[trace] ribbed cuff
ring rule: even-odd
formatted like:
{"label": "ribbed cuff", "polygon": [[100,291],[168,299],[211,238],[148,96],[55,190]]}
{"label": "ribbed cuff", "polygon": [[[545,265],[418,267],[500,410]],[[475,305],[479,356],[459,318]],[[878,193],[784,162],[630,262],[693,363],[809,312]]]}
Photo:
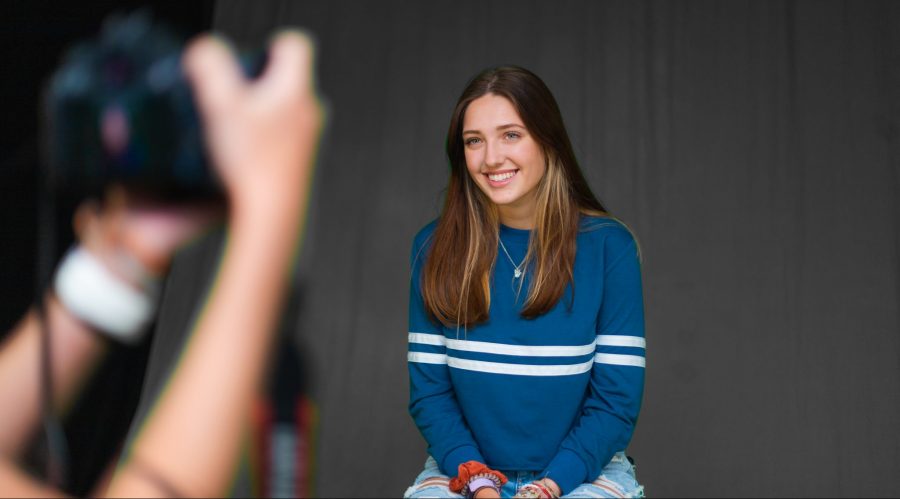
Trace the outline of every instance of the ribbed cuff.
{"label": "ribbed cuff", "polygon": [[543,476],[551,479],[560,487],[562,494],[560,495],[565,495],[587,481],[587,467],[581,458],[575,453],[566,449],[561,449],[553,459],[544,471]]}
{"label": "ribbed cuff", "polygon": [[457,476],[459,465],[469,461],[476,461],[485,464],[484,459],[476,447],[469,445],[464,445],[457,448],[448,453],[441,464],[442,468],[442,472],[452,478]]}

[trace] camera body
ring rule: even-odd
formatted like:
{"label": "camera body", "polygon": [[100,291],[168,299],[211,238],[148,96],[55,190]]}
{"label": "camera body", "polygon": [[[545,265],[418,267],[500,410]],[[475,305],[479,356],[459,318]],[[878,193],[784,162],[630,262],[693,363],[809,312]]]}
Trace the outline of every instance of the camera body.
{"label": "camera body", "polygon": [[[196,109],[191,88],[180,65],[185,42],[165,27],[151,22],[148,14],[141,12],[130,16],[107,19],[98,38],[80,44],[71,49],[50,79],[45,98],[48,180],[54,192],[79,198],[100,193],[107,185],[114,183],[164,199],[221,198],[221,187],[209,162],[203,139],[202,123]],[[262,68],[262,58],[241,57],[244,73],[251,78],[257,76]]]}

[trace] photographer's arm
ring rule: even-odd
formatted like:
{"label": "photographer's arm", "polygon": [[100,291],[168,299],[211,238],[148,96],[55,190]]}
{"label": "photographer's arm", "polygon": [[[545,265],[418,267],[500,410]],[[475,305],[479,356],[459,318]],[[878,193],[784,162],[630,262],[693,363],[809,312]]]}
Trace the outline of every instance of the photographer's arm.
{"label": "photographer's arm", "polygon": [[[122,265],[127,260],[140,261],[140,266],[155,275],[161,275],[167,267],[173,251],[217,216],[217,209],[198,205],[178,207],[165,206],[128,196],[121,189],[113,188],[107,196],[102,210],[94,200],[82,203],[75,216],[74,224],[80,248],[90,253],[108,270],[124,282],[129,282],[129,265]],[[0,427],[0,496],[16,496],[60,494],[35,480],[18,467],[18,461],[36,434],[41,420],[41,383],[42,327],[38,312],[32,308],[9,334],[0,349],[0,409],[3,423]],[[51,289],[44,296],[45,318],[49,332],[51,360],[48,364],[52,373],[52,407],[57,416],[64,416],[102,360],[109,347],[109,341],[66,307]]]}
{"label": "photographer's arm", "polygon": [[[128,282],[127,271],[120,265],[125,261],[112,255],[129,255],[129,259],[141,261],[141,267],[158,275],[164,272],[174,249],[181,245],[216,215],[216,211],[208,207],[193,206],[174,209],[127,197],[121,189],[111,189],[102,209],[93,201],[84,202],[77,211],[74,225],[80,247],[95,257],[113,274]],[[50,490],[21,471],[16,464],[37,432],[41,418],[41,383],[42,327],[38,312],[32,308],[9,334],[0,349],[0,408],[4,422],[0,427],[0,495],[30,495],[46,496]],[[109,341],[66,307],[51,289],[44,295],[45,318],[48,328],[51,358],[48,364],[52,373],[52,407],[57,416],[64,416],[108,351]]]}
{"label": "photographer's arm", "polygon": [[[102,210],[96,201],[87,201],[81,204],[74,217],[74,227],[80,248],[88,252],[123,283],[134,281],[133,266],[125,262],[140,262],[139,266],[154,275],[162,275],[168,266],[173,251],[217,215],[216,210],[205,206],[166,207],[128,196],[118,187],[109,190]],[[0,348],[0,406],[3,410],[3,423],[0,427],[0,456],[18,458],[34,436],[41,416],[41,388],[42,320],[34,307],[22,319],[10,333]],[[64,415],[108,350],[109,342],[88,324],[65,306],[51,288],[44,295],[44,315],[50,340],[50,369],[52,373],[52,403],[55,413]]]}
{"label": "photographer's arm", "polygon": [[[3,410],[3,423],[0,428],[0,496],[30,496],[45,497],[61,494],[38,482],[18,468],[17,462],[34,435],[40,420],[40,373],[38,362],[40,351],[41,332],[37,313],[33,310],[28,313],[11,333],[0,350],[0,406]],[[46,315],[50,324],[53,337],[52,363],[53,368],[54,406],[58,408],[67,407],[106,350],[106,345],[96,334],[68,312],[53,296],[46,298]]]}
{"label": "photographer's arm", "polygon": [[[0,350],[0,407],[4,408],[3,423],[0,427],[0,455],[9,458],[18,458],[33,437],[40,420],[40,372],[38,361],[40,357],[41,341],[40,323],[36,311],[31,310],[10,334]],[[64,308],[55,297],[49,294],[45,301],[46,313],[52,335],[52,367],[55,408],[66,408],[91,372],[91,367],[98,363],[106,349],[105,342]]]}
{"label": "photographer's arm", "polygon": [[171,379],[127,454],[107,493],[111,496],[177,494],[218,497],[225,493],[237,462],[252,402],[261,383],[272,338],[305,215],[307,192],[322,114],[313,90],[311,42],[295,33],[278,36],[271,49],[269,68],[257,83],[245,83],[231,55],[220,41],[207,37],[194,44],[186,56],[187,69],[193,81],[206,127],[206,140],[229,196],[230,210],[226,247],[214,285]]}

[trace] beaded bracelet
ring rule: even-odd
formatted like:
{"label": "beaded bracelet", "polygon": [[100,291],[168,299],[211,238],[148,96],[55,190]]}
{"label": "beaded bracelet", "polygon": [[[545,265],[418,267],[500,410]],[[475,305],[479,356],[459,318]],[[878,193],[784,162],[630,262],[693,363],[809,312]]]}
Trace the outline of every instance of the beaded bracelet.
{"label": "beaded bracelet", "polygon": [[491,471],[487,471],[474,475],[470,478],[469,483],[470,483],[477,479],[485,479],[489,480],[493,483],[496,488],[501,488],[504,482],[500,478],[495,472]]}
{"label": "beaded bracelet", "polygon": [[543,497],[550,499],[552,499],[554,496],[550,490],[542,482],[536,481],[531,484],[537,488],[541,491]]}
{"label": "beaded bracelet", "polygon": [[560,499],[561,491],[559,494],[554,490],[560,490],[558,484],[557,484],[551,480],[551,482],[555,487],[552,486],[545,481],[546,477],[541,479],[534,482],[544,487],[547,490],[549,499]]}
{"label": "beaded bracelet", "polygon": [[541,499],[543,496],[540,490],[536,487],[531,484],[526,484],[520,488],[517,492],[515,496],[516,498],[531,499]]}
{"label": "beaded bracelet", "polygon": [[522,486],[517,492],[516,497],[534,499],[558,499],[558,496],[547,486],[539,481],[536,481]]}

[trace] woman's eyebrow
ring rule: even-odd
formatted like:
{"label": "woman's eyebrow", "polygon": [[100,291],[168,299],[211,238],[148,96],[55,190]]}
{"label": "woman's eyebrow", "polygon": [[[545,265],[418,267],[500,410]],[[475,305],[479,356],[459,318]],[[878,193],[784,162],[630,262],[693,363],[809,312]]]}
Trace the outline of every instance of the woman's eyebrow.
{"label": "woman's eyebrow", "polygon": [[[502,125],[498,126],[494,129],[498,130],[498,131],[516,127],[520,128],[524,128],[524,126],[516,123],[509,123]],[[478,130],[464,130],[462,135],[469,134],[473,134],[482,133]]]}

